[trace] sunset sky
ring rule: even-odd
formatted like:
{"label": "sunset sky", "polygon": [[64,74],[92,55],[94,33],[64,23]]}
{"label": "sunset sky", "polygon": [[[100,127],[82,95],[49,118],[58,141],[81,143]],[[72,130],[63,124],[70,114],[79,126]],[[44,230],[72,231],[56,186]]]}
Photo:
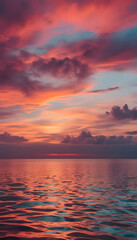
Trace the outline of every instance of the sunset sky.
{"label": "sunset sky", "polygon": [[87,157],[137,157],[137,53],[137,0],[11,0],[0,0],[0,158],[14,157],[33,158],[66,156],[72,157],[76,156]]}

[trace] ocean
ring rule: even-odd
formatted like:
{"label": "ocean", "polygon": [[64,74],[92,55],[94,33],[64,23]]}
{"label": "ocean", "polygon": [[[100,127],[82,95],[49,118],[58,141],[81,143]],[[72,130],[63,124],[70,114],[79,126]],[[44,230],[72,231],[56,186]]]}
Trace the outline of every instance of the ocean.
{"label": "ocean", "polygon": [[126,239],[130,240],[137,239],[137,160],[135,159],[74,159],[42,159],[10,160],[0,160],[0,239],[5,240],[52,240],[56,239],[69,240],[84,240],[88,239],[105,240],[113,240]]}

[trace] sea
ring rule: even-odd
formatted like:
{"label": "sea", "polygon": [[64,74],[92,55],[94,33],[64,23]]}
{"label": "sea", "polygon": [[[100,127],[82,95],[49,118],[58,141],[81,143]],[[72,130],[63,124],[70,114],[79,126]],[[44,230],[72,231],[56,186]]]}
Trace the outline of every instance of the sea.
{"label": "sea", "polygon": [[24,159],[26,160],[18,159],[0,159],[0,240],[53,240],[57,239],[64,240],[119,240],[124,239],[133,240],[137,239],[137,159]]}

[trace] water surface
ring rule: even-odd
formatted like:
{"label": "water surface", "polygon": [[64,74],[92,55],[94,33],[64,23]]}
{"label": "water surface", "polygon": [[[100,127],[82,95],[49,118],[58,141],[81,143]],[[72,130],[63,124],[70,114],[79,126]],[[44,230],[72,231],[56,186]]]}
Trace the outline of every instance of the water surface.
{"label": "water surface", "polygon": [[37,240],[49,240],[60,239],[81,240],[91,239],[102,240],[113,240],[126,239],[130,240],[137,239],[137,160],[81,160],[0,160],[0,239],[7,240],[26,240],[30,239]]}

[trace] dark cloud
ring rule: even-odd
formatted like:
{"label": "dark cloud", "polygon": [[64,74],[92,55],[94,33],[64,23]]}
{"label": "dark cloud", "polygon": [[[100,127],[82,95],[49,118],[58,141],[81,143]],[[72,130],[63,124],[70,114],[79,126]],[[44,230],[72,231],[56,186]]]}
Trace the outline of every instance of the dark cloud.
{"label": "dark cloud", "polygon": [[132,137],[130,136],[126,137],[122,136],[111,136],[107,137],[103,135],[93,136],[92,136],[90,132],[82,131],[80,135],[76,137],[68,135],[66,136],[62,142],[62,143],[71,144],[128,144],[132,142]]}
{"label": "dark cloud", "polygon": [[27,139],[22,136],[13,136],[6,132],[2,134],[0,134],[0,142],[15,143],[20,143],[28,141],[28,139]]}
{"label": "dark cloud", "polygon": [[[0,67],[0,85],[1,89],[15,89],[21,91],[29,96],[34,93],[45,91],[55,91],[67,89],[73,89],[74,85],[76,89],[79,89],[76,84],[78,80],[82,80],[89,76],[91,72],[87,64],[83,64],[76,59],[72,59],[66,58],[62,60],[58,60],[54,58],[46,60],[41,59],[37,61],[33,62],[32,67],[27,66],[21,59],[20,56],[16,57],[17,56],[6,56],[5,61]],[[50,74],[57,78],[65,78],[69,81],[64,81],[63,85],[56,88],[56,84],[52,83],[52,84],[48,82],[48,76],[44,79],[45,83],[41,81],[41,74]],[[21,52],[21,57],[28,58],[32,55],[27,52]]]}
{"label": "dark cloud", "polygon": [[43,0],[38,0],[40,1],[34,0],[19,0],[21,1],[15,0],[10,1],[6,0],[0,0],[0,20],[1,18],[0,25],[2,31],[3,29],[3,32],[12,27],[24,27],[24,26],[27,22],[29,19],[33,18],[33,16],[38,17],[47,10],[46,5],[47,1]]}
{"label": "dark cloud", "polygon": [[[9,89],[13,89],[21,91],[27,95],[29,95],[33,93],[33,92],[40,91],[42,90],[51,88],[52,87],[48,85],[50,84],[42,84],[39,80],[33,73],[30,69],[29,65],[25,64],[24,60],[28,59],[35,55],[32,54],[26,51],[22,50],[18,53],[17,48],[16,50],[18,43],[19,39],[15,37],[5,41],[1,41],[0,44],[1,61],[0,62],[0,88],[8,90]],[[13,53],[12,49],[14,49],[15,53]]]}
{"label": "dark cloud", "polygon": [[[12,37],[6,41],[2,40],[0,42],[0,52],[1,56],[0,67],[0,87],[3,89],[7,89],[12,88],[21,91],[27,95],[29,95],[36,92],[52,90],[56,88],[50,84],[49,85],[48,77],[43,79],[46,82],[41,82],[41,75],[45,74],[49,74],[57,78],[66,78],[71,81],[75,84],[77,80],[81,80],[86,78],[92,73],[87,64],[84,64],[75,58],[70,58],[58,59],[54,58],[48,59],[37,58],[37,56],[27,51],[23,50],[18,51],[18,46],[20,39],[17,37]],[[27,60],[31,62],[31,57],[32,58],[39,59],[33,62],[32,66],[24,62]],[[68,83],[64,80],[63,89],[65,84],[69,89]]]}
{"label": "dark cloud", "polygon": [[16,37],[16,36],[8,38],[9,39],[1,39],[1,34],[0,37],[0,56],[1,54],[0,63],[0,70],[4,69],[5,66],[10,63],[11,65],[11,63],[17,65],[15,66],[20,66],[22,63],[19,57],[18,59],[17,56],[13,54],[12,55],[12,50],[16,48],[18,46],[20,39],[21,38]]}
{"label": "dark cloud", "polygon": [[44,73],[53,75],[54,77],[61,78],[65,77],[70,79],[73,78],[79,79],[78,80],[87,78],[91,73],[91,71],[86,63],[85,65],[75,58],[70,59],[72,58],[65,57],[67,58],[61,59],[52,58],[46,60],[41,58],[38,60],[33,62],[32,67],[40,73]]}
{"label": "dark cloud", "polygon": [[29,52],[25,50],[20,50],[20,57],[24,59],[29,59],[31,57],[35,56],[36,58],[36,55]]}
{"label": "dark cloud", "polygon": [[126,103],[123,107],[123,108],[118,107],[120,106],[113,106],[111,110],[111,112],[106,112],[107,115],[111,115],[114,119],[118,120],[129,119],[133,120],[137,120],[137,107],[133,108],[134,109],[129,109],[127,104]]}
{"label": "dark cloud", "polygon": [[28,95],[29,94],[36,91],[42,90],[43,88],[42,84],[38,81],[36,80],[32,80],[30,75],[28,71],[24,69],[18,69],[17,66],[14,65],[14,63],[10,63],[3,67],[5,68],[0,70],[0,87],[3,88],[9,88],[21,90],[23,92]]}
{"label": "dark cloud", "polygon": [[18,44],[19,40],[19,39],[15,37],[12,37],[6,41],[1,41],[0,44],[1,61],[0,62],[0,88],[3,89],[7,89],[11,88],[13,89],[17,89],[27,94],[29,94],[29,93],[37,90],[42,89],[42,85],[38,80],[34,80],[32,74],[29,70],[27,65],[23,62],[23,58],[31,57],[31,54],[27,52],[23,51],[21,51],[20,55],[14,54],[13,53],[12,49],[16,48]]}
{"label": "dark cloud", "polygon": [[[137,55],[137,27],[133,27],[128,29],[119,31],[117,32],[97,35],[94,39],[87,39],[67,44],[64,46],[65,50],[73,54],[74,57],[74,54],[79,57],[80,60],[85,62],[92,66],[94,69],[94,65],[105,63],[105,65],[101,67],[105,68],[109,68],[115,70],[120,70],[120,71],[128,67],[131,68],[135,66],[135,62]],[[111,61],[114,64],[110,64]]]}
{"label": "dark cloud", "polygon": [[126,134],[133,135],[137,135],[137,131],[136,130],[134,131],[127,131]]}
{"label": "dark cloud", "polygon": [[113,60],[117,59],[121,60],[128,59],[136,59],[137,53],[137,28],[136,26],[132,28],[131,28],[121,31],[116,32],[111,34],[109,39],[105,41],[104,50],[103,55],[100,56],[100,60],[101,58],[104,60]]}
{"label": "dark cloud", "polygon": [[102,89],[96,90],[92,90],[87,93],[92,93],[90,94],[95,93],[103,93],[110,92],[115,90],[119,90],[121,88],[117,87],[113,87],[113,88]]}

